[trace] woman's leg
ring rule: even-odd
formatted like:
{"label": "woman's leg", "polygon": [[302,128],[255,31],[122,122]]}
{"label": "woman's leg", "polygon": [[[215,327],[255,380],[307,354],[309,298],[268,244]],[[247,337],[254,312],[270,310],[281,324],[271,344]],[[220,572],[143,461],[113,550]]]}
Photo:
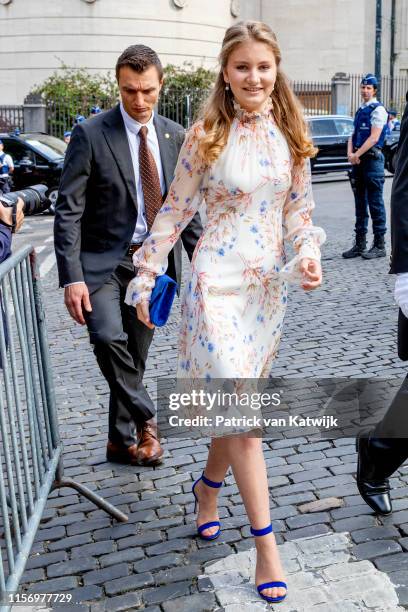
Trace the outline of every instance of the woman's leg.
{"label": "woman's leg", "polygon": [[[229,467],[229,460],[226,454],[225,443],[225,439],[221,438],[213,438],[211,443],[204,473],[207,478],[216,482],[222,482]],[[207,522],[218,520],[217,499],[220,489],[209,487],[200,481],[194,489],[198,499],[197,527]],[[211,527],[203,531],[203,536],[208,536],[213,534],[217,531],[218,527]]]}
{"label": "woman's leg", "polygon": [[[246,509],[250,525],[255,529],[261,529],[266,527],[271,523],[270,516],[268,482],[265,462],[262,449],[262,438],[234,436],[223,440],[224,456],[228,457],[238,487]],[[257,560],[255,581],[257,585],[262,583],[274,581],[284,581],[284,575],[274,533],[259,537],[255,537],[255,542],[257,553]],[[271,597],[277,597],[285,594],[285,590],[282,586],[263,590],[262,594]]]}

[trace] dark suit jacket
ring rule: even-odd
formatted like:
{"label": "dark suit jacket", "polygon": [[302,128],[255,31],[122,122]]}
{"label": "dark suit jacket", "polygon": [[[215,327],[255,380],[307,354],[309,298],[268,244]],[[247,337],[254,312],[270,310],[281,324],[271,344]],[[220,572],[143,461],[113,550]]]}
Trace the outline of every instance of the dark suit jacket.
{"label": "dark suit jacket", "polygon": [[[391,198],[391,238],[392,244],[390,273],[401,273],[408,272],[408,105],[407,103],[401,125],[400,138],[398,148],[396,170],[393,182]],[[408,360],[408,320],[400,309],[398,323],[398,355],[403,360]]]}
{"label": "dark suit jacket", "polygon": [[393,181],[391,200],[391,238],[392,244],[390,273],[397,273],[408,272],[408,103],[402,119],[397,157],[396,170]]}
{"label": "dark suit jacket", "polygon": [[[85,281],[91,293],[102,285],[124,257],[131,241],[137,220],[137,197],[132,160],[125,128],[120,110],[118,106],[76,126],[67,150],[59,189],[54,226],[55,249],[58,267],[60,287],[76,281]],[[184,129],[180,125],[155,113],[154,123],[157,134],[167,191],[171,183],[178,156],[184,137]],[[190,260],[202,229],[198,212],[180,236]],[[168,274],[181,283],[181,244],[179,239],[169,256]]]}

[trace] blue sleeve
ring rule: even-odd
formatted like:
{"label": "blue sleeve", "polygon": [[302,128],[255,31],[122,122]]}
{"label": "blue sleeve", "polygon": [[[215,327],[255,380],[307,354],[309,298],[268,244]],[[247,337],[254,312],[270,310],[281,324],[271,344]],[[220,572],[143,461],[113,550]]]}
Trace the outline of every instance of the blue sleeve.
{"label": "blue sleeve", "polygon": [[12,236],[11,229],[1,224],[0,225],[0,263],[7,259],[11,254],[11,246]]}

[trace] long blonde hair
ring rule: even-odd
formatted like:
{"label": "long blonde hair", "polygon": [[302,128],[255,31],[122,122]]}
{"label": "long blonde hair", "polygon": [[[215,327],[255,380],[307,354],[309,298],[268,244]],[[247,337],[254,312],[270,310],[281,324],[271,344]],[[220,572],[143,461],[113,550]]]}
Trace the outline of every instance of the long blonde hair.
{"label": "long blonde hair", "polygon": [[234,115],[233,98],[230,91],[226,91],[223,71],[227,65],[230,54],[238,45],[249,40],[253,40],[264,43],[270,47],[274,55],[277,67],[277,75],[273,93],[271,96],[273,103],[272,111],[277,125],[284,135],[286,139],[295,165],[300,163],[303,158],[315,156],[316,151],[308,134],[301,106],[292,89],[287,78],[280,68],[281,54],[275,34],[265,23],[253,21],[244,21],[236,24],[227,29],[223,41],[221,51],[219,56],[220,70],[217,76],[214,88],[205,104],[201,113],[201,119],[203,123],[204,134],[200,140],[199,151],[205,162],[211,163],[218,158],[226,144]]}

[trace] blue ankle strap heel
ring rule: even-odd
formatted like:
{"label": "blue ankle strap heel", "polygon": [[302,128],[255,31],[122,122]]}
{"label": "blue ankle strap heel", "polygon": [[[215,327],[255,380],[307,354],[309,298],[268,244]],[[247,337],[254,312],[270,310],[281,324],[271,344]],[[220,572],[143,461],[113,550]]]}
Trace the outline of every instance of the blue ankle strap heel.
{"label": "blue ankle strap heel", "polygon": [[[261,598],[270,603],[278,603],[284,600],[286,596],[286,592],[284,595],[276,597],[270,597],[263,594],[262,591],[266,589],[280,587],[287,589],[287,584],[282,581],[273,581],[265,583],[260,584],[256,587]],[[251,527],[250,530],[251,534],[256,537],[266,535],[273,532],[272,523],[270,525],[262,529],[255,529]]]}
{"label": "blue ankle strap heel", "polygon": [[[197,529],[198,535],[204,540],[213,540],[217,538],[220,534],[220,521],[212,521],[200,525]],[[199,481],[201,481],[208,486],[212,488],[220,488],[223,483],[221,482],[216,482],[212,481],[206,477],[203,472],[200,478],[195,481],[192,487],[192,492],[194,496],[195,500],[194,512],[196,512],[198,500],[195,492],[195,488]],[[219,526],[218,531],[211,535],[205,535],[201,533],[207,529],[215,526]]]}

